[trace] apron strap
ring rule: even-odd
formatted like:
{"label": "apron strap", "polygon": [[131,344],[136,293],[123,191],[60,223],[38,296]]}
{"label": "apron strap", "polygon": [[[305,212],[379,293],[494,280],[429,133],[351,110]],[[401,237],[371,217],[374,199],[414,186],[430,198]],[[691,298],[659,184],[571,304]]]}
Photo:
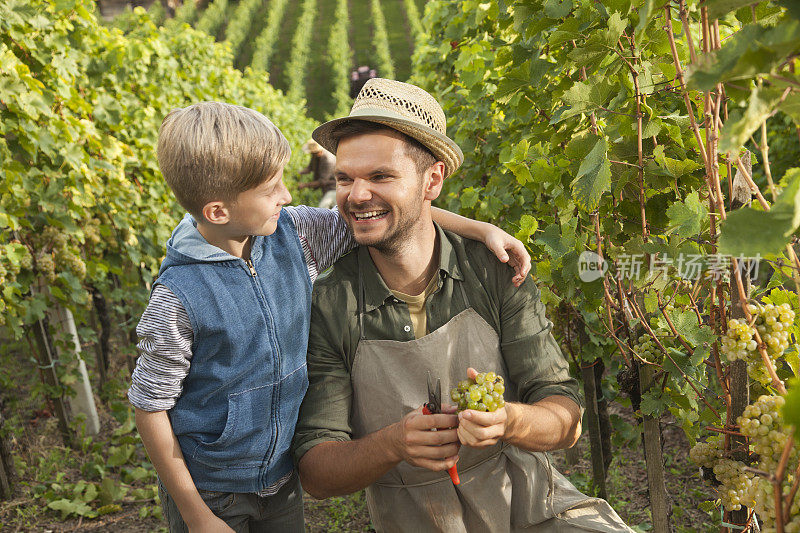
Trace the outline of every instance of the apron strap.
{"label": "apron strap", "polygon": [[360,254],[357,263],[359,291],[357,297],[357,303],[359,323],[359,340],[365,340],[363,314],[364,316],[364,304],[365,296],[361,266],[360,261]]}

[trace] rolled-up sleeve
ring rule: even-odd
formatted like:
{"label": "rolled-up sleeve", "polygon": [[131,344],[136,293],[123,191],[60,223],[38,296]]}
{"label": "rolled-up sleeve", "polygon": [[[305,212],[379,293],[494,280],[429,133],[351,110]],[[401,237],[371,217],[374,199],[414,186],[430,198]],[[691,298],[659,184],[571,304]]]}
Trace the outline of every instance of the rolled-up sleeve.
{"label": "rolled-up sleeve", "polygon": [[517,384],[520,402],[532,404],[550,395],[562,395],[572,398],[578,405],[582,405],[577,381],[570,376],[568,364],[552,334],[552,322],[546,318],[546,309],[540,298],[540,292],[530,277],[518,289],[506,279],[499,279],[500,292],[503,296],[500,312],[501,334],[501,347],[511,380]]}
{"label": "rolled-up sleeve", "polygon": [[344,325],[341,321],[341,313],[322,313],[321,309],[332,309],[333,302],[327,296],[327,291],[318,291],[316,286],[312,306],[308,353],[308,370],[309,386],[300,410],[293,445],[293,454],[297,464],[305,453],[318,444],[328,441],[347,441],[352,439],[352,428],[350,422],[350,414],[353,394],[349,369],[345,362],[342,333]]}
{"label": "rolled-up sleeve", "polygon": [[136,329],[138,340],[137,348],[140,354],[131,378],[131,385],[128,391],[128,397],[131,404],[140,409],[152,412],[172,409],[182,392],[182,384],[189,371],[192,354],[193,333],[188,315],[180,300],[168,289],[159,283],[154,289],[147,307],[144,312]]}

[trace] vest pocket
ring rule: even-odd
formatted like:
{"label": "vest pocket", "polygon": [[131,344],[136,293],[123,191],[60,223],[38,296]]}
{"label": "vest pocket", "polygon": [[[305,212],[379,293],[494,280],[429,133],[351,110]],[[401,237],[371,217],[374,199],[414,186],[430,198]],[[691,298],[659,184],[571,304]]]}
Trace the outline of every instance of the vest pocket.
{"label": "vest pocket", "polygon": [[202,464],[217,468],[248,468],[261,465],[275,435],[275,425],[272,419],[272,398],[274,385],[267,385],[228,395],[227,418],[223,431],[217,439],[211,442],[200,442],[193,453],[193,459]]}

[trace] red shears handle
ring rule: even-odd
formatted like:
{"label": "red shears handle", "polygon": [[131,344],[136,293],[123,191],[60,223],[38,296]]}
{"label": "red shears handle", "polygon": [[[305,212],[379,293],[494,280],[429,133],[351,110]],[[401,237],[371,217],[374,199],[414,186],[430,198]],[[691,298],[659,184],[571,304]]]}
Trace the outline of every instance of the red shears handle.
{"label": "red shears handle", "polygon": [[[448,469],[448,473],[450,477],[453,484],[456,485],[460,484],[460,481],[457,469],[457,465],[454,465]],[[424,415],[429,415],[434,414],[428,409],[427,405],[423,405],[422,411]]]}

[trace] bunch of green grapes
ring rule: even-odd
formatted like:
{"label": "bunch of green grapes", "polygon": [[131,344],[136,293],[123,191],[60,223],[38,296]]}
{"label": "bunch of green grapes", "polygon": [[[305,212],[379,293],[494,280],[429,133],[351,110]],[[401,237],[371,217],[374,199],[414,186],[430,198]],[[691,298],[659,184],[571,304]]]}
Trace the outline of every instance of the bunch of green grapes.
{"label": "bunch of green grapes", "polygon": [[660,361],[662,353],[652,338],[649,334],[643,334],[637,339],[637,343],[632,347],[633,351],[646,361],[653,363]]}
{"label": "bunch of green grapes", "polygon": [[[791,428],[784,423],[780,409],[786,401],[782,396],[762,395],[752,404],[746,407],[742,415],[736,419],[741,432],[749,438],[753,451],[757,457],[757,469],[767,472],[775,472],[784,448],[792,433]],[[775,531],[774,485],[768,479],[761,477],[752,482],[749,497],[757,514],[764,522],[763,532]],[[783,497],[787,496],[794,481],[794,473],[798,457],[797,448],[793,447],[790,452],[789,465],[782,487]],[[786,524],[784,531],[800,532],[800,492],[791,503],[790,522]]]}
{"label": "bunch of green grapes", "polygon": [[712,469],[722,457],[722,440],[720,436],[713,436],[708,438],[706,442],[697,442],[690,450],[689,454],[692,461],[703,468]]}
{"label": "bunch of green grapes", "polygon": [[727,333],[722,337],[722,351],[729,361],[742,360],[748,362],[748,374],[754,379],[762,383],[768,383],[771,379],[762,363],[762,360],[755,337],[756,330],[765,344],[767,353],[773,363],[783,354],[790,344],[790,328],[793,324],[795,319],[795,313],[788,302],[778,306],[771,304],[749,304],[748,308],[754,319],[752,325],[741,319],[733,319],[729,321]]}
{"label": "bunch of green grapes", "polygon": [[61,229],[49,225],[38,235],[34,239],[33,245],[36,250],[35,262],[37,270],[50,283],[55,282],[59,273],[66,271],[71,272],[82,280],[86,274],[86,265],[80,254],[77,239],[67,234]]}
{"label": "bunch of green grapes", "polygon": [[468,379],[460,381],[457,386],[450,391],[451,400],[457,403],[459,412],[468,409],[487,412],[497,410],[505,405],[503,394],[505,390],[504,381],[502,377],[493,372],[478,373],[474,379]]}
{"label": "bunch of green grapes", "polygon": [[[737,420],[741,433],[749,437],[753,452],[759,457],[759,468],[765,471],[772,472],[777,468],[782,452],[791,434],[791,429],[784,424],[782,414],[778,411],[785,403],[784,397],[777,396],[762,395],[752,404],[747,406],[741,416]],[[793,447],[790,458],[796,458],[797,450]]]}
{"label": "bunch of green grapes", "polygon": [[715,478],[720,484],[717,489],[720,500],[726,509],[733,510],[739,510],[744,506],[751,507],[753,503],[752,496],[752,487],[755,475],[744,470],[746,465],[742,462],[723,457],[723,439],[719,436],[712,436],[705,442],[698,442],[690,451],[690,459],[701,467],[713,471]]}

